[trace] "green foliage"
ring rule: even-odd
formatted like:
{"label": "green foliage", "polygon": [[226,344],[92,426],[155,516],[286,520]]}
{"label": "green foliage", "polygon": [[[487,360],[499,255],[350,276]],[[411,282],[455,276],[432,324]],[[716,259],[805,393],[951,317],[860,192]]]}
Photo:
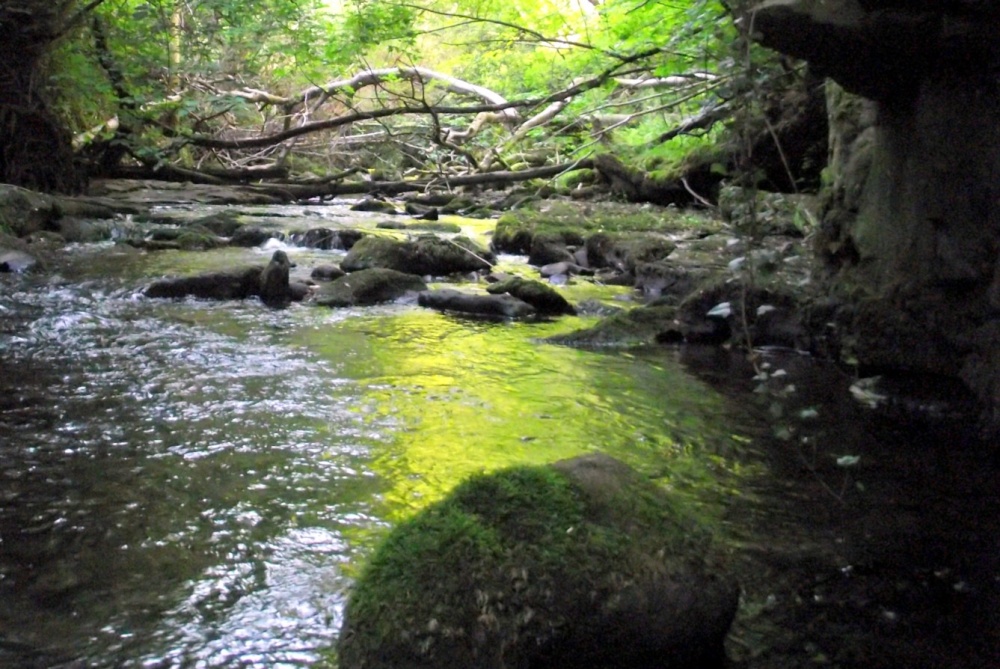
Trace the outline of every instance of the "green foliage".
{"label": "green foliage", "polygon": [[[104,48],[92,25],[85,22],[51,57],[52,87],[60,92],[58,108],[84,142],[111,139],[127,142],[129,152],[146,160],[214,160],[214,154],[182,149],[184,136],[225,131],[227,135],[277,132],[291,125],[343,112],[343,105],[358,108],[392,104],[396,95],[453,105],[479,102],[443,83],[383,82],[378,90],[340,91],[341,108],[315,106],[307,111],[250,102],[237,93],[252,89],[289,97],[308,87],[351,76],[363,68],[419,64],[481,86],[509,99],[539,99],[537,107],[521,109],[522,120],[544,110],[550,94],[584,82],[588,87],[572,96],[556,119],[511,140],[511,127],[489,123],[461,145],[477,160],[494,151],[510,166],[534,146],[544,147],[556,161],[607,150],[647,169],[670,168],[691,150],[716,143],[720,130],[659,141],[662,136],[706,107],[752,88],[733,51],[739,36],[720,0],[697,0],[687,3],[641,0],[607,0],[597,3],[556,0],[123,0],[99,5],[94,12],[104,28]],[[421,148],[421,159],[436,166],[457,160],[450,148],[425,137],[437,127],[465,130],[471,117],[445,115],[419,120],[390,118],[349,129],[359,134],[386,131]],[[368,164],[392,167],[403,159],[397,144],[366,147]],[[690,84],[671,83],[653,87],[631,87],[625,80],[687,76]],[[300,154],[288,157],[290,163],[322,171],[327,162]],[[105,123],[114,117],[130,132],[127,138],[116,137]]]}

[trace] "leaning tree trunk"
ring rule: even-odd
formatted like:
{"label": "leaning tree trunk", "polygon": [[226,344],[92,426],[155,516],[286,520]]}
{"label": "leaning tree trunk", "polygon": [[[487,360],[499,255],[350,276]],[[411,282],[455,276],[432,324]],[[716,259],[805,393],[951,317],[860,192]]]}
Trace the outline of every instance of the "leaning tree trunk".
{"label": "leaning tree trunk", "polygon": [[74,163],[70,134],[51,112],[44,98],[46,83],[41,66],[44,55],[56,37],[60,17],[51,0],[24,0],[20,2],[6,2],[0,9],[0,181],[40,191],[76,192],[82,189],[83,181]]}
{"label": "leaning tree trunk", "polygon": [[933,372],[962,378],[984,405],[991,429],[1000,432],[1000,235],[1000,56],[995,46],[1000,28],[1000,1],[928,0],[917,4],[889,0],[827,0],[765,0],[747,17],[755,35],[767,46],[807,60],[857,98],[831,87],[829,106],[832,129],[830,179],[819,249],[835,288],[854,298],[853,334],[858,360],[875,368]]}

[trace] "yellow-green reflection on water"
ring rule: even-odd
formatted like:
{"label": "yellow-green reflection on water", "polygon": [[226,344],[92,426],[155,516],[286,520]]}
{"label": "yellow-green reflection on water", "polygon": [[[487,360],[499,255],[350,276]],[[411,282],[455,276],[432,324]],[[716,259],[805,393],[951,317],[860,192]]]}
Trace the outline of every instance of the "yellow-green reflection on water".
{"label": "yellow-green reflection on water", "polygon": [[545,463],[595,450],[611,453],[673,485],[720,485],[720,470],[733,471],[723,454],[737,445],[720,418],[727,412],[722,399],[685,375],[678,364],[664,355],[655,360],[623,352],[599,353],[543,344],[537,339],[580,326],[576,318],[550,323],[512,323],[468,320],[426,311],[406,310],[391,316],[362,316],[337,320],[327,326],[302,330],[295,336],[298,343],[343,366],[342,371],[360,383],[362,396],[355,410],[395,429],[384,450],[372,454],[371,469],[386,481],[385,516],[394,520],[436,500],[472,473],[511,465]]}

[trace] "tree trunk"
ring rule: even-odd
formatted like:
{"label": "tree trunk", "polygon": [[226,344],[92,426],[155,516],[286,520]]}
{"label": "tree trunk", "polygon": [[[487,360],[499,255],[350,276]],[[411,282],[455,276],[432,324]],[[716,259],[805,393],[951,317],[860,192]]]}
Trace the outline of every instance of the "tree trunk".
{"label": "tree trunk", "polygon": [[56,34],[57,11],[42,2],[0,8],[0,181],[46,192],[80,192],[84,187],[84,180],[73,159],[71,135],[51,113],[43,96],[46,81],[40,68],[41,59]]}

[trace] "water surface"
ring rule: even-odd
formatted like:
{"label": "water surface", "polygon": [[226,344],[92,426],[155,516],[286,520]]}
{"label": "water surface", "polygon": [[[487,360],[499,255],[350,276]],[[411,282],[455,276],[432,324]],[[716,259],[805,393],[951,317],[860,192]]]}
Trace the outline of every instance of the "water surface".
{"label": "water surface", "polygon": [[[999,643],[994,606],[1000,581],[996,465],[956,434],[907,429],[851,402],[844,374],[796,354],[766,355],[773,377],[757,382],[744,356],[716,349],[578,350],[541,343],[541,338],[585,325],[578,318],[532,323],[495,322],[440,315],[406,303],[339,312],[302,305],[274,312],[256,302],[154,301],[141,297],[141,288],[154,278],[266,261],[268,250],[146,254],[110,245],[72,247],[59,275],[0,276],[0,666],[271,667],[329,666],[347,588],[374,544],[394,523],[439,498],[469,474],[514,464],[545,463],[598,449],[621,458],[681,496],[731,542],[734,567],[747,591],[728,649],[745,666],[990,666]],[[300,270],[340,259],[336,252],[292,250]]]}

